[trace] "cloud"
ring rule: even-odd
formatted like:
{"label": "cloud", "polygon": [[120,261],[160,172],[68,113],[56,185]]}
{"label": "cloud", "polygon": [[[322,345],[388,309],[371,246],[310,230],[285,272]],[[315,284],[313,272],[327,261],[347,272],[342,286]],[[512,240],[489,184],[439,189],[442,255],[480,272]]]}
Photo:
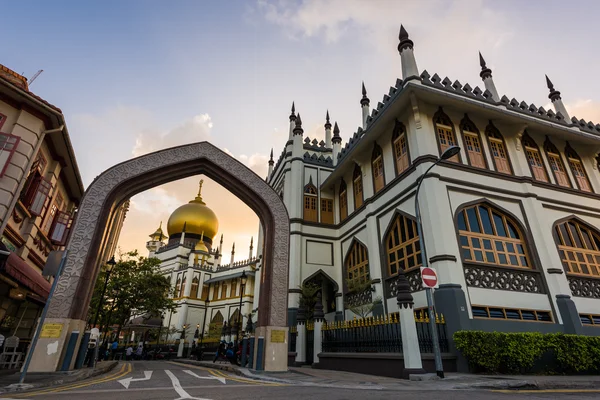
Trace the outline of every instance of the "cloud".
{"label": "cloud", "polygon": [[212,118],[207,114],[199,114],[184,122],[180,125],[164,133],[158,132],[150,132],[146,131],[141,133],[137,136],[135,145],[132,152],[133,156],[138,156],[158,150],[186,144],[210,140],[211,136],[210,134],[213,127]]}
{"label": "cloud", "polygon": [[565,104],[570,117],[576,117],[579,119],[583,119],[589,122],[590,120],[596,124],[600,123],[600,102],[589,99],[581,99],[574,102]]}

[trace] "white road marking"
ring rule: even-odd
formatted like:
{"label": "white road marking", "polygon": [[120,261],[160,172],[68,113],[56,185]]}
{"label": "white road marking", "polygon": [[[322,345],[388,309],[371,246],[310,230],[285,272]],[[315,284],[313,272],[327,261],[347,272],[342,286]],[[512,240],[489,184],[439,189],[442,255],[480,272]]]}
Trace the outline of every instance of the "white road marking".
{"label": "white road marking", "polygon": [[176,400],[190,399],[195,400],[209,400],[211,399],[193,397],[188,394],[182,387],[177,377],[169,370],[164,370],[171,380],[174,390],[178,393],[180,397],[174,400]]}
{"label": "white road marking", "polygon": [[206,379],[217,380],[221,382],[222,384],[226,384],[226,378],[222,377],[212,376],[203,377],[199,376],[190,370],[183,370],[183,372],[200,379]]}
{"label": "white road marking", "polygon": [[129,388],[131,382],[141,381],[145,381],[150,379],[152,375],[153,371],[144,371],[144,378],[128,378],[117,381],[120,383],[127,389]]}
{"label": "white road marking", "polygon": [[423,280],[424,279],[427,279],[436,280],[437,277],[434,275],[430,275],[424,274],[426,275],[422,275]]}

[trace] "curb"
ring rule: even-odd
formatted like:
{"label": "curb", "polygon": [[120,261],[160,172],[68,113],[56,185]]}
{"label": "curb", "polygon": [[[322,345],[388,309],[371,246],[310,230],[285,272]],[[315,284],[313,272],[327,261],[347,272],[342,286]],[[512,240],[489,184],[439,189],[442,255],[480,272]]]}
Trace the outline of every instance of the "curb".
{"label": "curb", "polygon": [[191,360],[172,360],[172,362],[197,366],[199,366],[212,369],[216,369],[235,373],[236,375],[244,377],[249,379],[263,381],[277,383],[284,383],[288,384],[293,383],[290,381],[252,373],[246,368],[236,367],[231,365],[223,364],[219,364],[207,362],[203,362]]}
{"label": "curb", "polygon": [[495,383],[483,382],[468,384],[456,385],[453,389],[476,389],[499,390],[512,390],[516,391],[521,390],[538,390],[583,389],[600,389],[600,382],[564,382],[564,383],[548,381],[538,381],[520,380],[508,381],[504,380]]}
{"label": "curb", "polygon": [[71,374],[66,373],[64,378],[56,379],[51,381],[28,384],[28,383],[21,384],[17,383],[0,388],[0,394],[19,392],[23,392],[48,387],[55,386],[77,382],[109,372],[118,365],[118,361],[114,361],[102,366],[102,368],[96,368],[92,370],[78,370],[82,372]]}

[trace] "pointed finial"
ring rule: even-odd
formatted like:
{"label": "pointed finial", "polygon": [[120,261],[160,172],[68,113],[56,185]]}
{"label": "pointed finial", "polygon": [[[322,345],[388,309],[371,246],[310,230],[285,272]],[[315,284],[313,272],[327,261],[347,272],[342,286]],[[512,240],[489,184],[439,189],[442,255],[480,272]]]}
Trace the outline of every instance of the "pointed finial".
{"label": "pointed finial", "polygon": [[401,25],[399,34],[399,38],[400,42],[398,46],[398,50],[401,54],[405,48],[409,48],[412,49],[413,47],[413,43],[409,38],[409,36],[403,25]]}
{"label": "pointed finial", "polygon": [[362,97],[360,101],[361,106],[369,105],[370,101],[368,97],[366,96],[367,92],[363,80],[362,85]]}
{"label": "pointed finial", "polygon": [[547,75],[545,75],[546,79],[547,86],[550,91],[549,96],[548,94],[549,99],[553,102],[561,99],[559,91],[555,89],[553,84]]}
{"label": "pointed finial", "polygon": [[253,248],[253,237],[251,237],[250,246],[250,248]]}
{"label": "pointed finial", "polygon": [[292,121],[296,119],[295,110],[295,105],[293,101],[291,109],[291,113],[289,117],[290,121]]}
{"label": "pointed finial", "polygon": [[295,102],[293,101],[291,109],[291,113],[294,114],[295,112]]}
{"label": "pointed finial", "polygon": [[295,121],[295,127],[293,130],[293,134],[296,135],[302,135],[303,133],[302,122],[301,117],[299,112]]}
{"label": "pointed finial", "polygon": [[325,129],[331,129],[331,127],[330,118],[329,113],[327,109],[326,116],[326,121],[325,126],[324,124]]}
{"label": "pointed finial", "polygon": [[236,252],[235,251],[235,242],[233,242],[232,249],[232,253]]}
{"label": "pointed finial", "polygon": [[205,204],[202,199],[201,193],[204,180],[202,178],[199,183],[199,188],[198,193],[194,200],[190,201],[190,203],[194,203]]}
{"label": "pointed finial", "polygon": [[273,148],[271,148],[270,157],[269,161],[268,162],[268,163],[271,167],[274,163],[273,156]]}
{"label": "pointed finial", "polygon": [[271,148],[270,155],[270,159],[273,160],[273,148]]}
{"label": "pointed finial", "polygon": [[482,52],[479,52],[479,56],[481,69],[480,76],[482,79],[483,80],[492,76],[492,72],[491,69],[487,68],[486,63],[481,53]]}
{"label": "pointed finial", "polygon": [[480,66],[481,66],[483,70],[484,69],[486,68],[486,63],[480,51],[479,54]]}
{"label": "pointed finial", "polygon": [[221,245],[223,242],[223,234],[222,234],[220,240]]}
{"label": "pointed finial", "polygon": [[333,143],[341,143],[340,130],[336,121],[334,124],[333,134],[334,133],[332,140]]}
{"label": "pointed finial", "polygon": [[329,114],[327,109],[326,114],[326,121],[329,122],[330,120]]}
{"label": "pointed finial", "polygon": [[183,227],[182,232],[186,232],[186,229],[187,221],[184,221],[184,223]]}
{"label": "pointed finial", "polygon": [[547,86],[549,90],[550,88],[550,91],[554,90],[554,88],[553,84],[547,75],[545,75]]}
{"label": "pointed finial", "polygon": [[162,229],[162,221],[160,221],[159,228],[160,229]]}
{"label": "pointed finial", "polygon": [[203,179],[201,179],[199,183],[199,186],[198,197],[201,197],[201,192],[204,180],[203,182]]}

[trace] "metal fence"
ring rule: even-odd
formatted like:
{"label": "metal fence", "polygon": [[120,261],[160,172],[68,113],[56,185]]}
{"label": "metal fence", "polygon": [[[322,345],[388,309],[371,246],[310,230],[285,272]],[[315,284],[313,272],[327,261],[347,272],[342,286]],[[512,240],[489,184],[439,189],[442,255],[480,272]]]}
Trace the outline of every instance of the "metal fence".
{"label": "metal fence", "polygon": [[296,352],[297,331],[297,327],[293,326],[295,327],[290,327],[288,333],[288,347],[288,352]]}
{"label": "metal fence", "polygon": [[[398,314],[394,313],[386,316],[357,319],[324,323],[322,330],[322,352],[358,352],[381,353],[402,353],[402,344],[401,325],[398,318]],[[419,345],[421,353],[432,353],[434,348],[428,316],[422,311],[416,311],[415,320]],[[446,333],[445,322],[443,315],[436,315],[436,325],[441,352],[448,352],[448,342]]]}
{"label": "metal fence", "polygon": [[312,365],[314,358],[314,323],[310,322],[306,322],[306,365]]}

